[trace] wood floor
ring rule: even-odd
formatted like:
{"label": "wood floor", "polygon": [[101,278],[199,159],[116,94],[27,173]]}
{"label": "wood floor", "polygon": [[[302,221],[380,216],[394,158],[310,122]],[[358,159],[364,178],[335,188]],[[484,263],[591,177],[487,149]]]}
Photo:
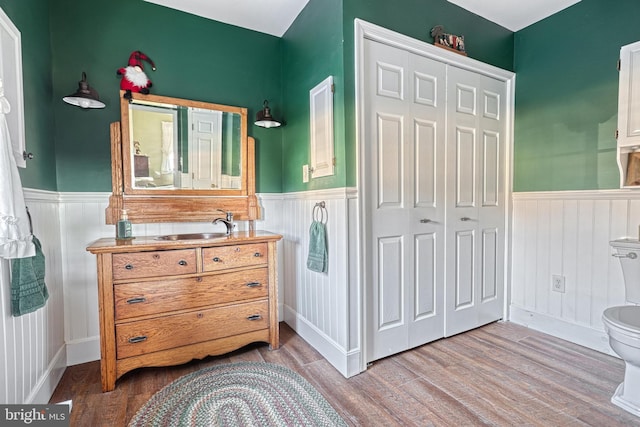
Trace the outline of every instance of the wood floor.
{"label": "wood floor", "polygon": [[216,364],[241,361],[265,361],[284,365],[299,373],[318,389],[349,424],[355,426],[610,426],[640,425],[640,419],[610,403],[610,397],[623,378],[624,366],[620,360],[511,323],[496,323],[453,337],[435,342],[376,362],[365,372],[346,380],[316,351],[286,325],[280,323],[281,348],[271,352],[266,345],[254,345],[222,357],[213,357],[172,368],[145,368],[128,373],[119,380],[114,391],[105,394],[100,392],[99,361],[68,367],[50,402],[74,399],[70,426],[125,426],[139,408],[158,390],[176,378],[193,371]]}

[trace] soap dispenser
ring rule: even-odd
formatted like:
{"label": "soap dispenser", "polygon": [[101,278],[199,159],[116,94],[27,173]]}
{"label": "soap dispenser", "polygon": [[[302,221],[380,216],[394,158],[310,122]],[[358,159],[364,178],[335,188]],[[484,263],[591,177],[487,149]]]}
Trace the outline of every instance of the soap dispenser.
{"label": "soap dispenser", "polygon": [[116,239],[132,239],[132,225],[128,218],[127,211],[123,209],[121,212],[121,219],[117,222],[116,231]]}

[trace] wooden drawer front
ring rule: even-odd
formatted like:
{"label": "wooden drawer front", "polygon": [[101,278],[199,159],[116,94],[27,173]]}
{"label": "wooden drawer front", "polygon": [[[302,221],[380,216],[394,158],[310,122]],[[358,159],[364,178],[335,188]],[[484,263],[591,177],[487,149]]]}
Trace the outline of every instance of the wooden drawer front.
{"label": "wooden drawer front", "polygon": [[196,272],[196,249],[184,249],[182,250],[174,250],[150,252],[131,253],[121,254],[114,254],[112,259],[113,271],[113,278],[117,280],[161,276],[187,274]]}
{"label": "wooden drawer front", "polygon": [[250,244],[220,247],[208,248],[203,249],[203,255],[204,271],[214,271],[245,266],[262,265],[267,265],[267,249],[268,247],[266,243],[260,243],[256,244]]}
{"label": "wooden drawer front", "polygon": [[268,328],[269,324],[268,300],[260,301],[209,309],[116,325],[116,354],[118,359],[144,354],[186,345]]}
{"label": "wooden drawer front", "polygon": [[265,298],[268,294],[268,268],[258,268],[254,269],[203,277],[120,284],[114,286],[115,312],[116,320],[146,315],[158,314],[173,311],[258,298]]}

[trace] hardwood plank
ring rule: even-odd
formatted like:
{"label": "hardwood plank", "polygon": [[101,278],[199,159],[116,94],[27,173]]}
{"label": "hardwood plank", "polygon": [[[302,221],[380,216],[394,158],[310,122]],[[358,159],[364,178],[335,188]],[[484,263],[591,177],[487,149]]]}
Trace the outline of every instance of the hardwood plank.
{"label": "hardwood plank", "polygon": [[624,376],[624,365],[621,360],[508,322],[498,322],[374,362],[365,372],[348,379],[339,374],[321,355],[284,323],[280,324],[280,349],[270,351],[266,344],[252,344],[226,355],[210,357],[174,367],[137,369],[126,374],[117,382],[115,391],[101,393],[99,361],[68,367],[51,399],[51,403],[73,399],[71,426],[116,427],[125,425],[155,392],[181,376],[209,366],[240,361],[264,361],[283,365],[297,372],[310,382],[351,426],[521,426],[621,426],[640,425],[640,419],[610,403],[611,395]]}

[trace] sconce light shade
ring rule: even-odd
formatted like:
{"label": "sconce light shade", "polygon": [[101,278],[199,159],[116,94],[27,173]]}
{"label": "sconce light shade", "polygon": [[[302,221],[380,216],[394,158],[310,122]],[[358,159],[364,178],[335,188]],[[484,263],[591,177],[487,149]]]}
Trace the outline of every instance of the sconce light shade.
{"label": "sconce light shade", "polygon": [[255,125],[266,128],[278,127],[281,126],[281,122],[278,121],[271,116],[270,109],[268,106],[268,102],[266,99],[263,104],[264,108],[257,113],[256,118]]}
{"label": "sconce light shade", "polygon": [[78,106],[85,109],[92,108],[104,108],[105,104],[99,100],[99,96],[97,92],[87,84],[85,72],[82,72],[82,81],[79,81],[79,86],[77,91],[73,94],[63,97],[63,101],[64,101],[72,105]]}

